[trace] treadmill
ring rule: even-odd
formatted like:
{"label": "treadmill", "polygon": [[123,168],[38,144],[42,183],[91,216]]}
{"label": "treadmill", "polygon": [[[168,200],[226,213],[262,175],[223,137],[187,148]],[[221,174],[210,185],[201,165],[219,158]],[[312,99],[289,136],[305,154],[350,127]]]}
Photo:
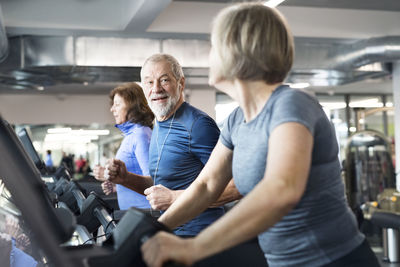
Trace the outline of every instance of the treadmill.
{"label": "treadmill", "polygon": [[[140,267],[145,265],[141,257],[140,248],[143,242],[159,231],[169,231],[166,227],[148,215],[134,209],[129,209],[103,242],[98,245],[83,227],[77,228],[77,217],[66,207],[56,205],[37,168],[26,152],[18,137],[8,123],[0,117],[0,185],[0,230],[2,229],[1,220],[1,213],[12,213],[17,217],[24,232],[30,238],[30,255],[38,262],[38,266],[47,266],[66,267],[75,266],[79,267],[132,266]],[[198,267],[207,266],[267,266],[264,256],[258,245],[257,241],[252,240],[199,262],[193,265]],[[182,266],[176,263],[169,262],[163,266]]]}
{"label": "treadmill", "polygon": [[96,244],[89,239],[83,242],[78,241],[83,237],[76,236],[76,218],[71,211],[63,207],[56,207],[38,170],[32,160],[27,154],[17,136],[10,125],[0,117],[0,149],[1,153],[0,166],[0,177],[3,187],[2,195],[3,203],[7,202],[7,209],[6,213],[12,211],[19,220],[31,242],[32,255],[39,265],[63,267],[76,266],[113,266],[145,266],[141,258],[140,249],[142,242],[160,230],[169,231],[162,225],[138,210],[132,209],[127,212],[104,243]]}

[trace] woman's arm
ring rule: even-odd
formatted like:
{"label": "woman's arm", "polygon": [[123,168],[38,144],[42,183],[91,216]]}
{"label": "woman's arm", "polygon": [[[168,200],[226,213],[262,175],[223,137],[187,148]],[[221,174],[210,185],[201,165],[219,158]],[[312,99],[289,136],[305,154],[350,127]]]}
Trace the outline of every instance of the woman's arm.
{"label": "woman's arm", "polygon": [[[313,137],[306,127],[297,123],[284,123],[274,129],[270,136],[267,163],[267,167],[262,181],[228,213],[202,232],[196,238],[181,240],[164,233],[158,234],[142,246],[145,260],[149,266],[159,266],[167,260],[173,260],[187,264],[191,264],[196,261],[248,240],[271,227],[285,215],[300,201],[305,189],[309,173],[313,143]],[[193,202],[200,202],[200,199],[193,199],[187,196],[183,199],[178,199],[174,209],[165,217],[160,218],[162,222],[166,222],[168,226],[176,226],[178,219],[174,220],[174,216],[178,217],[181,224],[184,215],[189,213],[184,210],[179,212],[178,208],[187,209],[190,204],[189,200]]]}

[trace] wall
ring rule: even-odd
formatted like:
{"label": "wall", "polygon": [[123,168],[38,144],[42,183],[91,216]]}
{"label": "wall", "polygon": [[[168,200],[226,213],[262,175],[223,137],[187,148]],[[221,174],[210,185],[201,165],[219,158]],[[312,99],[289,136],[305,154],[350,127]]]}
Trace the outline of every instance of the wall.
{"label": "wall", "polygon": [[187,100],[190,104],[203,111],[213,118],[215,121],[216,115],[215,109],[216,101],[216,93],[215,89],[209,88],[211,89],[185,89],[188,96]]}
{"label": "wall", "polygon": [[[89,124],[95,122],[103,124],[113,124],[114,120],[109,110],[109,104],[108,95],[84,95],[80,94],[64,95],[34,94],[30,95],[26,94],[22,95],[16,94],[0,94],[0,114],[8,121],[13,124],[54,124],[61,123],[75,125]],[[215,119],[215,106],[216,98],[214,89],[204,89],[192,90],[188,89],[188,102],[204,111]]]}
{"label": "wall", "polygon": [[75,125],[76,124],[87,124],[95,122],[102,123],[113,123],[113,119],[109,109],[108,95],[26,95],[2,95],[0,97],[0,112],[5,119],[14,124],[53,124],[62,123]]}

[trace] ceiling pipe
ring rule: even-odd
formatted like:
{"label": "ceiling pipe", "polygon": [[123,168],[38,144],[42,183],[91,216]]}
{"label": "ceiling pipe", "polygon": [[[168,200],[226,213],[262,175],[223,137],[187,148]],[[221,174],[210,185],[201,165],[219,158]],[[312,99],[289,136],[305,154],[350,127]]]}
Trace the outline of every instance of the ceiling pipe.
{"label": "ceiling pipe", "polygon": [[400,59],[400,36],[388,36],[384,37],[372,38],[368,39],[359,41],[349,45],[343,45],[339,47],[335,54],[332,58],[332,68],[337,69],[346,70],[355,69],[367,65],[378,62],[392,62],[396,61]]}
{"label": "ceiling pipe", "polygon": [[0,62],[4,61],[7,57],[9,52],[8,40],[3,20],[3,15],[2,10],[0,5]]}
{"label": "ceiling pipe", "polygon": [[[47,87],[58,84],[76,83],[123,82],[138,78],[140,67],[146,58],[152,54],[162,52],[174,55],[185,69],[188,83],[208,88],[208,56],[210,48],[209,40],[167,39],[114,38],[81,36],[77,37],[69,36],[20,36],[6,39],[10,48],[8,57],[0,66],[1,81],[9,88],[19,89]],[[319,41],[304,39],[296,39],[296,56],[293,68],[286,81],[292,83],[306,82],[319,87],[336,86],[366,79],[372,79],[386,76],[390,74],[390,69],[382,62],[393,62],[400,59],[400,36],[393,36],[360,40],[353,43],[327,43]],[[359,67],[369,65],[363,69]]]}

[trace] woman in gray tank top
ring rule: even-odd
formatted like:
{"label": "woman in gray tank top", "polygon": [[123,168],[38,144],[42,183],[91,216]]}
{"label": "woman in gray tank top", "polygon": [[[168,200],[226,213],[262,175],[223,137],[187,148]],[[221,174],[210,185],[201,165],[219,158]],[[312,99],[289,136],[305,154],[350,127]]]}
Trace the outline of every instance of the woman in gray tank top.
{"label": "woman in gray tank top", "polygon": [[340,175],[340,165],[338,159],[338,147],[332,126],[316,99],[304,92],[292,89],[282,84],[292,65],[294,54],[293,39],[284,18],[277,10],[255,3],[244,3],[223,9],[216,18],[213,26],[209,84],[230,96],[239,103],[239,107],[227,119],[218,142],[208,162],[197,179],[158,220],[172,229],[197,215],[217,199],[232,176],[240,193],[245,196],[231,211],[192,239],[180,239],[166,233],[159,233],[142,246],[143,256],[149,266],[161,266],[162,262],[172,260],[189,265],[199,260],[257,236],[260,245],[270,266],[379,266],[376,258],[362,234],[358,230],[355,219],[347,204]]}

